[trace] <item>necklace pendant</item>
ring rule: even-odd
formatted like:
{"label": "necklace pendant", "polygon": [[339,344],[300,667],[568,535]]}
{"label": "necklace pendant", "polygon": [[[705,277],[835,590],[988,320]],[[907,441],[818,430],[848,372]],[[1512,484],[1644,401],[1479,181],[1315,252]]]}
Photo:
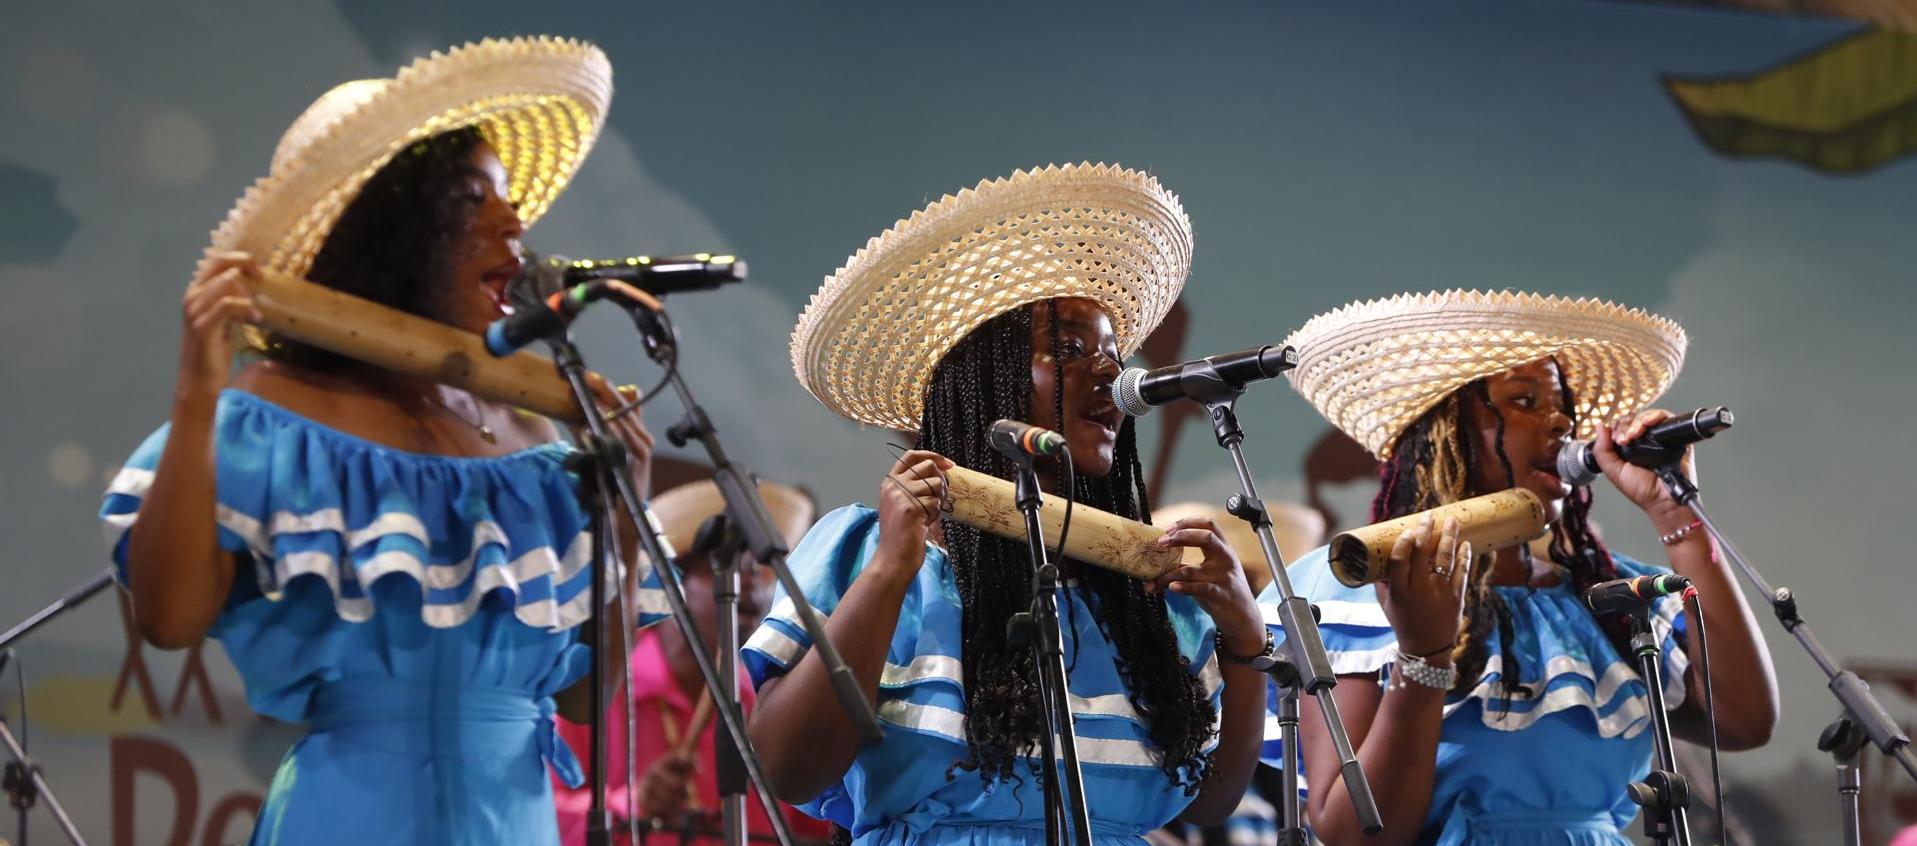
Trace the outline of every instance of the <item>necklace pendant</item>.
{"label": "necklace pendant", "polygon": [[478,429],[479,434],[482,439],[489,444],[496,444],[497,440],[496,436],[490,427],[482,424]]}

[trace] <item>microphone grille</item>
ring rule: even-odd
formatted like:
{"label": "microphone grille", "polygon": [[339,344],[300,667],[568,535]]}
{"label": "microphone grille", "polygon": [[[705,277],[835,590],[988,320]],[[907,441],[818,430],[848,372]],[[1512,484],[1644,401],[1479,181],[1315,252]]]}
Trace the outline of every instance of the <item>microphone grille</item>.
{"label": "microphone grille", "polygon": [[1149,413],[1154,407],[1145,401],[1140,391],[1140,385],[1147,372],[1144,368],[1133,367],[1124,369],[1118,377],[1113,388],[1114,401],[1121,412],[1132,417],[1141,417]]}
{"label": "microphone grille", "polygon": [[1557,471],[1561,480],[1573,486],[1586,486],[1594,482],[1602,473],[1593,468],[1594,463],[1590,452],[1592,447],[1589,442],[1575,441],[1563,447],[1557,456]]}

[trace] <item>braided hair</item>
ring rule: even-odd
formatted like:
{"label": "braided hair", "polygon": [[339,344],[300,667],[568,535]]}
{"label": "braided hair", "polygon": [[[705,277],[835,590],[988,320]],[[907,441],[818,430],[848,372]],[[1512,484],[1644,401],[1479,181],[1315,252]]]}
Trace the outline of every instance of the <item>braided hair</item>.
{"label": "braided hair", "polygon": [[[1031,572],[1025,543],[998,538],[948,518],[943,524],[944,542],[952,561],[962,605],[962,667],[966,699],[968,755],[953,767],[978,770],[983,781],[1021,778],[1013,769],[1019,758],[1038,755],[1045,720],[1036,693],[1040,679],[1030,649],[1007,642],[1006,625],[1012,614],[1030,609]],[[1206,690],[1179,649],[1162,594],[1146,594],[1142,582],[1099,568],[1066,561],[1097,611],[1098,630],[1113,645],[1117,670],[1133,707],[1146,723],[1162,770],[1191,794],[1211,772],[1211,756],[1201,749],[1215,732],[1217,717]],[[1009,480],[1015,466],[987,444],[983,434],[996,419],[1030,420],[1033,351],[1031,333],[1035,310],[1049,319],[1054,375],[1062,377],[1059,332],[1052,305],[1045,303],[1004,313],[971,332],[943,357],[927,389],[918,446],[941,454],[962,466]],[[1149,511],[1133,423],[1127,418],[1118,432],[1113,469],[1103,478],[1078,477],[1072,496],[1079,503],[1148,523]],[[1056,378],[1052,404],[1062,411],[1063,378]]]}
{"label": "braided hair", "polygon": [[[1495,491],[1478,489],[1471,472],[1479,461],[1496,461],[1503,472],[1505,489],[1516,486],[1514,469],[1504,449],[1505,419],[1491,399],[1486,382],[1482,378],[1455,391],[1414,421],[1399,437],[1391,457],[1380,466],[1380,488],[1370,512],[1374,523]],[[1474,563],[1460,636],[1453,648],[1453,661],[1459,672],[1453,693],[1463,693],[1476,686],[1488,660],[1487,641],[1495,627],[1501,641],[1509,645],[1516,638],[1513,618],[1507,603],[1492,587],[1492,553],[1482,553]],[[1551,560],[1566,569],[1572,588],[1581,595],[1586,588],[1616,576],[1616,568],[1609,552],[1591,530],[1590,513],[1592,497],[1589,487],[1577,487],[1564,500],[1549,546]],[[1529,697],[1532,692],[1521,683],[1522,668],[1514,651],[1502,655],[1501,686],[1504,700]],[[1621,654],[1628,654],[1628,632],[1617,619],[1598,620]],[[1475,437],[1485,420],[1477,415],[1487,415],[1494,431],[1492,456],[1478,456],[1481,446]],[[1559,399],[1561,411],[1575,422],[1575,398],[1567,381],[1561,384]],[[1519,546],[1519,554],[1529,563],[1529,546]]]}

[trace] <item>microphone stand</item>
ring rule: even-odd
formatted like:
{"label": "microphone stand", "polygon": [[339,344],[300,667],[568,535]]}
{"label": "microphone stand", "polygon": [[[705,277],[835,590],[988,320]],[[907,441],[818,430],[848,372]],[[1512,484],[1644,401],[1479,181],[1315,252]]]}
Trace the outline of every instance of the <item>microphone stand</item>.
{"label": "microphone stand", "polygon": [[[831,680],[834,692],[865,743],[874,745],[885,737],[876,715],[855,675],[844,661],[787,564],[788,547],[759,494],[754,475],[729,458],[706,411],[698,402],[677,370],[678,339],[662,309],[646,303],[618,299],[634,321],[649,357],[665,369],[665,378],[680,400],[685,417],[667,429],[668,440],[679,448],[697,440],[714,468],[713,480],[724,498],[727,521],[755,561],[774,569]],[[722,678],[688,620],[680,624],[714,698],[715,712],[727,728],[726,737],[758,794],[769,821],[781,843],[790,846],[794,838],[768,787],[762,765],[745,736],[743,715],[736,696],[736,671]],[[677,570],[661,567],[669,583],[668,598],[673,604],[675,619],[687,616]],[[745,835],[743,806],[726,815],[729,844],[743,844]],[[659,533],[650,529],[640,534],[659,540]],[[736,638],[736,626],[719,638]],[[737,651],[736,646],[727,651],[728,664]],[[598,416],[595,408],[587,417]]]}
{"label": "microphone stand", "polygon": [[[640,333],[648,355],[667,370],[665,378],[680,400],[685,416],[667,429],[668,440],[679,448],[697,440],[714,468],[713,479],[725,502],[725,514],[754,560],[774,571],[825,668],[836,696],[866,744],[876,744],[885,738],[877,716],[853,672],[842,657],[786,563],[788,547],[757,490],[756,477],[743,466],[731,460],[718,437],[717,430],[677,370],[677,339],[664,312],[641,303],[621,301]],[[764,779],[754,775],[753,781],[763,789]],[[745,748],[742,734],[734,741]]]}
{"label": "microphone stand", "polygon": [[1218,444],[1229,452],[1241,489],[1227,499],[1226,510],[1254,527],[1281,599],[1277,609],[1284,632],[1285,659],[1268,671],[1280,689],[1279,719],[1284,750],[1286,795],[1282,799],[1281,843],[1305,843],[1304,816],[1296,789],[1296,771],[1303,758],[1295,737],[1299,693],[1309,693],[1318,704],[1339,760],[1342,778],[1363,831],[1371,836],[1383,831],[1383,823],[1367,779],[1349,739],[1334,698],[1329,693],[1337,681],[1318,631],[1316,610],[1293,590],[1275,539],[1269,513],[1258,494],[1241,447],[1245,437],[1233,407],[1244,390],[1212,372],[1212,378],[1185,378],[1182,383],[1187,395],[1203,404],[1209,411]]}
{"label": "microphone stand", "polygon": [[[582,502],[597,523],[604,515],[590,498],[595,491],[615,490],[626,514],[637,530],[642,550],[660,577],[674,622],[690,647],[695,662],[715,700],[715,714],[734,744],[743,752],[744,762],[781,844],[791,846],[792,836],[766,785],[762,768],[746,741],[743,719],[735,705],[724,699],[725,691],[709,651],[691,619],[678,572],[671,562],[674,556],[646,502],[627,471],[624,445],[608,434],[607,423],[595,401],[579,351],[567,332],[547,340],[559,371],[566,380],[583,415],[588,433],[580,439],[580,490]],[[610,828],[605,806],[604,757],[607,726],[603,718],[606,694],[602,657],[595,656],[589,676],[593,713],[592,796],[587,831],[587,846],[603,846],[610,843]],[[594,554],[591,601],[595,604],[591,621],[594,649],[600,648],[597,621],[604,616],[605,556]],[[602,552],[603,524],[593,536],[594,553]]]}
{"label": "microphone stand", "polygon": [[1861,829],[1857,799],[1858,786],[1857,755],[1866,739],[1917,781],[1917,761],[1910,748],[1910,740],[1869,689],[1868,684],[1850,670],[1840,668],[1799,615],[1793,590],[1783,587],[1773,589],[1756,568],[1752,566],[1721,531],[1701,504],[1698,487],[1673,464],[1653,468],[1676,502],[1690,508],[1718,546],[1750,584],[1768,599],[1779,622],[1791,633],[1827,677],[1827,687],[1839,701],[1840,717],[1825,729],[1818,748],[1831,753],[1835,761],[1848,843],[1858,844]]}
{"label": "microphone stand", "polygon": [[[1048,560],[1040,517],[1043,498],[1031,455],[1017,449],[1002,449],[1016,466],[1016,504],[1024,519],[1028,551],[1032,568],[1032,593],[1030,610],[1014,614],[1007,624],[1007,640],[1014,645],[1030,645],[1039,675],[1038,695],[1047,726],[1041,744],[1047,763],[1047,775],[1043,783],[1048,843],[1059,846],[1069,841],[1080,846],[1091,846],[1090,820],[1070,703],[1069,683],[1062,647],[1062,629],[1056,601],[1060,586],[1058,565]],[[1062,767],[1065,790],[1062,795],[1058,784]],[[1069,833],[1064,826],[1068,818],[1071,826]]]}
{"label": "microphone stand", "polygon": [[1647,603],[1639,603],[1632,610],[1631,644],[1638,664],[1640,676],[1647,688],[1658,768],[1649,772],[1643,781],[1630,784],[1628,790],[1633,802],[1646,809],[1645,834],[1660,846],[1667,846],[1674,838],[1678,846],[1691,846],[1687,814],[1690,797],[1687,779],[1677,771],[1663,692],[1662,652],[1650,623]]}
{"label": "microphone stand", "polygon": [[[745,564],[742,538],[722,512],[708,518],[700,528],[691,552],[704,552],[707,556],[713,577],[719,669],[727,692],[726,702],[741,703],[737,668],[739,608],[742,569]],[[715,775],[721,802],[720,813],[724,842],[728,846],[744,846],[748,839],[745,797],[747,781],[739,751],[725,734],[715,737]]]}
{"label": "microphone stand", "polygon": [[[28,755],[24,746],[12,732],[4,718],[0,716],[0,742],[6,746],[7,760],[0,782],[18,816],[18,846],[28,844],[27,815],[36,801],[42,799],[68,841],[76,846],[86,846],[86,841],[46,781],[40,767]],[[112,584],[113,568],[107,567],[94,577],[0,635],[0,668],[4,667],[11,655],[9,646],[57,616],[83,603]]]}

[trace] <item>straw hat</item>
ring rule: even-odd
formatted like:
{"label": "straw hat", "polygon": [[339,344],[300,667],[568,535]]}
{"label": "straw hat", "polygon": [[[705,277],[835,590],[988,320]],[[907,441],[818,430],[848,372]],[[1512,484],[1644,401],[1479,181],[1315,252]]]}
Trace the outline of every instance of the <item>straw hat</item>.
{"label": "straw hat", "polygon": [[[655,496],[650,500],[652,511],[659,519],[667,540],[677,552],[682,553],[691,548],[699,528],[705,520],[724,511],[725,503],[715,482],[707,479],[676,486]],[[775,526],[789,545],[796,545],[814,521],[816,506],[811,496],[798,488],[761,479],[757,487]]]}
{"label": "straw hat", "polygon": [[1687,340],[1682,328],[1669,319],[1609,302],[1503,291],[1489,292],[1454,290],[1360,302],[1314,317],[1284,342],[1297,348],[1299,365],[1287,374],[1294,387],[1332,423],[1382,459],[1389,457],[1393,442],[1412,422],[1455,390],[1478,379],[1550,356],[1556,357],[1576,400],[1577,438],[1591,438],[1596,424],[1646,408],[1668,388],[1682,366]]}
{"label": "straw hat", "polygon": [[[1181,502],[1151,509],[1154,522],[1161,529],[1187,517],[1206,517],[1216,522],[1244,566],[1247,578],[1254,593],[1261,591],[1271,581],[1270,568],[1256,535],[1249,524],[1216,505],[1197,502]],[[1268,500],[1266,504],[1281,556],[1288,562],[1323,544],[1326,536],[1326,521],[1318,511],[1302,505]]]}
{"label": "straw hat", "polygon": [[855,421],[905,431],[918,430],[925,391],[940,360],[969,332],[996,316],[1034,302],[1067,296],[1098,301],[1112,320],[1121,355],[1129,355],[1159,323],[1178,296],[1189,270],[1192,254],[1192,227],[1178,199],[1147,174],[1113,165],[1082,163],[1024,171],[946,196],[874,238],[825,281],[802,314],[791,341],[792,362],[798,381],[827,407]]}
{"label": "straw hat", "polygon": [[309,107],[281,137],[268,175],[250,186],[212,235],[210,251],[246,251],[264,268],[302,278],[340,214],[375,173],[408,145],[448,131],[475,125],[497,153],[509,176],[509,196],[529,228],[560,194],[590,150],[604,120],[612,92],[610,64],[601,50],[584,42],[548,37],[483,40],[415,61],[391,78],[350,81],[328,91]]}

